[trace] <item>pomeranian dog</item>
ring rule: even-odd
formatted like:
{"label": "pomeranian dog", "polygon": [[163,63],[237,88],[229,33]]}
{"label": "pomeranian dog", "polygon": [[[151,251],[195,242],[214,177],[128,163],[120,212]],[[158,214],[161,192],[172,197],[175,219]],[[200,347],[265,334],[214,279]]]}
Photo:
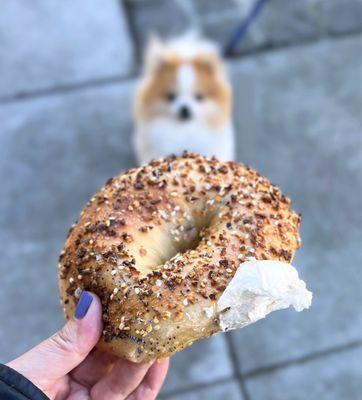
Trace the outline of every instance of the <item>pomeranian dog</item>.
{"label": "pomeranian dog", "polygon": [[153,35],[149,41],[145,56],[144,69],[144,75],[140,81],[136,96],[135,107],[135,116],[136,128],[134,136],[134,141],[137,158],[140,164],[144,164],[155,158],[160,158],[172,154],[180,155],[184,150],[192,151],[210,157],[214,155],[223,160],[234,160],[234,137],[231,117],[232,109],[232,94],[224,66],[217,47],[214,43],[187,35],[176,39],[164,42]]}

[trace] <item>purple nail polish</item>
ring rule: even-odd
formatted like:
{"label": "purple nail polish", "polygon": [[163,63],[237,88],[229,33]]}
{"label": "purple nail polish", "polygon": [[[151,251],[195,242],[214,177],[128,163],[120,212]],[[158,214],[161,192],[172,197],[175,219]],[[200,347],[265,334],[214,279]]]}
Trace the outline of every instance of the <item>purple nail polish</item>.
{"label": "purple nail polish", "polygon": [[78,302],[75,312],[75,318],[79,320],[80,319],[84,318],[87,313],[90,306],[93,300],[93,299],[92,295],[88,292],[84,290]]}

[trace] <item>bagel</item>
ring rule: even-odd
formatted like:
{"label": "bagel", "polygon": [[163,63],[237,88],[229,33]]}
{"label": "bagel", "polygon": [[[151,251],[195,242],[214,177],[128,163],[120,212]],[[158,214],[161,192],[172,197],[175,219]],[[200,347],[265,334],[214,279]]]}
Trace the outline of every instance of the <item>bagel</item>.
{"label": "bagel", "polygon": [[78,220],[71,228],[59,261],[59,284],[62,304],[67,318],[73,316],[78,298],[83,290],[94,292],[100,297],[103,308],[104,332],[97,346],[134,362],[146,362],[166,357],[189,345],[194,341],[222,331],[246,325],[263,317],[272,310],[288,307],[291,303],[298,311],[310,305],[311,295],[290,263],[300,243],[299,232],[300,217],[289,208],[290,200],[276,187],[251,168],[240,163],[219,161],[214,157],[210,159],[186,151],[181,157],[171,156],[125,172],[117,177],[109,179],[105,186],[87,203]]}

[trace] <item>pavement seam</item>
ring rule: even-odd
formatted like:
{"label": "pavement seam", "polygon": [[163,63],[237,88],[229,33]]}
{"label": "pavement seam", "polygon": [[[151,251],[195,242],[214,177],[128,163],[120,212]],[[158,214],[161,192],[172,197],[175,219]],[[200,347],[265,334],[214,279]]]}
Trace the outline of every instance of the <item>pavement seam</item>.
{"label": "pavement seam", "polygon": [[234,353],[233,345],[230,334],[228,335],[224,335],[226,336],[226,340],[228,352],[229,354],[229,358],[232,364],[233,370],[233,378],[236,378],[238,383],[239,389],[241,393],[243,400],[250,400],[250,397],[245,384],[245,380],[243,376],[238,373],[239,368],[238,367],[238,361],[235,351]]}
{"label": "pavement seam", "polygon": [[266,366],[245,372],[241,374],[244,379],[248,379],[257,376],[266,374],[271,373],[278,370],[287,368],[290,366],[303,364],[318,359],[330,356],[336,354],[341,353],[345,351],[358,348],[362,346],[362,340],[358,340],[342,345],[333,347],[323,350],[317,351],[313,353],[308,354],[301,357],[282,362],[277,363]]}
{"label": "pavement seam", "polygon": [[133,79],[137,76],[137,71],[133,71],[132,73],[125,75],[118,75],[106,77],[95,79],[86,80],[67,84],[63,84],[51,87],[40,89],[36,89],[32,91],[25,92],[19,92],[12,95],[0,97],[0,105],[10,103],[14,103],[27,100],[46,97],[54,95],[60,95],[73,92],[80,90],[86,89],[90,89],[112,85],[131,81]]}
{"label": "pavement seam", "polygon": [[237,381],[234,377],[230,377],[228,378],[223,378],[217,379],[211,382],[205,382],[191,385],[185,388],[180,388],[171,390],[167,392],[163,393],[158,396],[159,399],[163,399],[172,396],[185,394],[200,390],[207,388],[209,388],[223,384],[229,383],[234,381],[237,382]]}

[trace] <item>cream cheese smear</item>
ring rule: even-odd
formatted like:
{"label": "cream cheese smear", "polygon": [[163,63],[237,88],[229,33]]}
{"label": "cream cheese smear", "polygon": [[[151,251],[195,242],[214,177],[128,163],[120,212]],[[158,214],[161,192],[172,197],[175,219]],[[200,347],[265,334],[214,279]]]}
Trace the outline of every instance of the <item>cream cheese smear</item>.
{"label": "cream cheese smear", "polygon": [[210,317],[216,312],[221,330],[224,331],[243,327],[263,318],[272,311],[287,308],[292,305],[296,311],[301,311],[310,307],[312,300],[312,293],[307,290],[305,282],[299,279],[298,272],[292,265],[273,260],[260,260],[252,259],[240,265],[236,273],[219,299],[216,306],[216,310],[211,308],[205,308],[206,315]]}

